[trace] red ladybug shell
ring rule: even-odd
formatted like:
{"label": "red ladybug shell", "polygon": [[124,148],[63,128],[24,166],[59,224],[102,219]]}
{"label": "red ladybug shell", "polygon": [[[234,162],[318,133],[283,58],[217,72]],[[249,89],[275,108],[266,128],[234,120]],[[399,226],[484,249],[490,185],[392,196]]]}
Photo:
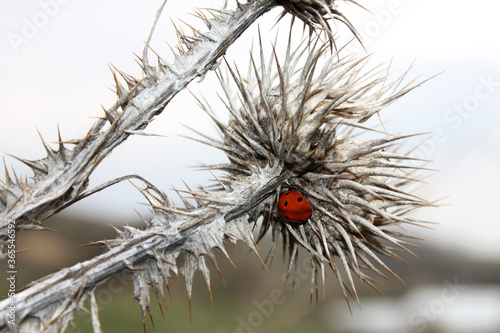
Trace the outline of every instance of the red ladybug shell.
{"label": "red ladybug shell", "polygon": [[292,222],[301,222],[305,221],[310,217],[312,213],[312,209],[311,205],[308,201],[303,195],[298,192],[292,190],[288,190],[280,195],[278,206],[280,215],[287,221]]}

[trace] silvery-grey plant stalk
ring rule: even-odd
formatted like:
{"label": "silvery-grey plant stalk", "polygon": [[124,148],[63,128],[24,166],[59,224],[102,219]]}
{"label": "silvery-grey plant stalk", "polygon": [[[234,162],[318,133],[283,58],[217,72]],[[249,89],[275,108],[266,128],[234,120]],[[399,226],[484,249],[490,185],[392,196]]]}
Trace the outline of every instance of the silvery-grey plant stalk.
{"label": "silvery-grey plant stalk", "polygon": [[[200,133],[196,139],[225,152],[230,162],[205,167],[211,170],[224,170],[226,175],[212,188],[186,191],[197,203],[193,205],[183,198],[184,208],[175,207],[163,191],[139,176],[134,176],[145,184],[141,191],[150,204],[153,215],[144,231],[129,226],[119,230],[117,239],[100,242],[109,250],[104,254],[34,282],[15,295],[18,326],[9,326],[6,311],[9,300],[0,301],[0,330],[57,332],[65,329],[86,299],[90,297],[94,332],[100,332],[94,290],[109,278],[125,270],[131,273],[134,284],[134,297],[139,302],[145,326],[146,312],[150,311],[150,288],[160,302],[169,277],[183,274],[190,302],[194,274],[200,270],[210,291],[210,271],[206,262],[211,261],[220,273],[214,252],[220,251],[230,260],[224,243],[244,241],[264,264],[271,261],[281,239],[288,259],[288,276],[295,274],[300,248],[309,256],[311,265],[311,298],[326,279],[326,266],[332,269],[346,300],[351,296],[357,299],[355,277],[375,288],[376,276],[389,279],[391,275],[399,279],[382,260],[381,255],[400,259],[399,251],[410,252],[403,225],[421,225],[406,214],[414,209],[430,203],[409,193],[407,189],[415,180],[413,172],[420,169],[409,155],[398,151],[398,146],[407,136],[396,136],[370,127],[365,123],[383,108],[415,87],[403,84],[404,75],[390,84],[384,70],[366,69],[366,58],[340,56],[332,50],[333,36],[329,23],[333,19],[341,20],[355,31],[337,9],[333,0],[252,0],[230,12],[226,10],[214,11],[214,17],[209,19],[200,12],[210,31],[204,33],[196,31],[193,38],[180,34],[183,45],[175,63],[168,64],[160,58],[156,67],[143,63],[144,79],[138,80],[122,74],[130,89],[123,89],[117,80],[118,102],[71,151],[61,144],[57,152],[47,146],[48,157],[36,162],[24,161],[35,170],[34,182],[7,180],[1,190],[4,216],[19,218],[25,228],[33,227],[39,219],[96,190],[84,192],[90,172],[112,149],[132,134],[139,134],[169,100],[193,78],[217,67],[217,60],[244,29],[259,16],[274,6],[279,5],[313,29],[325,28],[328,43],[316,38],[305,39],[300,46],[292,45],[291,34],[283,57],[274,51],[267,54],[261,40],[256,58],[252,57],[250,71],[243,76],[236,67],[227,67],[229,75],[217,69],[230,117],[228,122],[221,121],[216,110],[199,98],[200,107],[211,116],[221,133],[221,139],[211,139]],[[286,190],[300,191],[312,205],[311,216],[304,222],[289,222],[280,217],[277,206],[280,194]],[[256,245],[270,230],[273,241],[271,251],[263,258]],[[177,259],[181,254],[185,257],[183,265],[177,265]],[[259,230],[256,240],[252,231],[256,225]]]}
{"label": "silvery-grey plant stalk", "polygon": [[[170,64],[158,57],[158,66],[148,64],[146,51],[143,57],[143,79],[137,79],[119,71],[114,73],[116,84],[117,102],[111,107],[105,110],[103,118],[95,123],[84,138],[68,141],[75,146],[69,150],[59,135],[59,150],[54,150],[42,139],[47,154],[45,158],[35,161],[17,158],[33,169],[34,176],[32,181],[27,181],[5,168],[5,181],[0,181],[0,255],[3,259],[9,221],[16,221],[16,230],[37,229],[44,228],[40,222],[53,213],[82,195],[87,188],[89,178],[92,172],[111,151],[132,135],[144,135],[144,129],[164,108],[177,93],[186,87],[189,82],[216,67],[229,46],[240,36],[242,32],[264,13],[277,5],[277,0],[253,0],[233,10],[215,10],[210,13],[199,13],[209,29],[206,33],[195,32],[194,36],[179,35],[183,43],[179,47],[179,53],[174,62]],[[119,80],[119,74],[126,83],[125,88]]]}

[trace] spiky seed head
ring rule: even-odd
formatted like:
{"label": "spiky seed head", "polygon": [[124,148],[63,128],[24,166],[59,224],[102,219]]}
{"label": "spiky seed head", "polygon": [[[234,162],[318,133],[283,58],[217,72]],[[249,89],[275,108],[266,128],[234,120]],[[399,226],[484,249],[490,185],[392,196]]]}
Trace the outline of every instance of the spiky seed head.
{"label": "spiky seed head", "polygon": [[[347,18],[338,8],[338,0],[281,0],[279,3],[284,9],[279,19],[280,19],[289,13],[293,16],[291,17],[300,19],[309,30],[310,35],[317,31],[322,31],[330,42],[330,46],[336,46],[335,41],[334,32],[331,25],[335,21],[343,23],[359,41],[359,35],[355,28]],[[363,7],[353,0],[346,0],[343,2],[349,2],[363,8]]]}
{"label": "spiky seed head", "polygon": [[[311,293],[318,288],[317,272],[324,272],[325,265],[330,266],[335,274],[345,297],[356,294],[353,275],[375,288],[373,273],[389,280],[388,273],[399,279],[378,256],[383,255],[398,259],[400,250],[411,252],[407,247],[412,245],[400,239],[407,236],[404,231],[393,230],[405,224],[419,224],[404,214],[416,207],[428,205],[426,201],[404,191],[413,179],[408,175],[419,168],[412,163],[412,157],[397,152],[397,144],[406,137],[393,135],[370,128],[364,123],[384,107],[413,88],[406,88],[395,92],[401,80],[388,84],[385,70],[365,71],[366,58],[344,58],[339,61],[337,55],[328,56],[327,46],[312,44],[297,48],[292,52],[289,44],[284,60],[280,62],[275,52],[268,61],[264,58],[261,44],[259,65],[253,58],[250,72],[245,78],[235,69],[228,69],[237,91],[236,98],[228,79],[219,72],[220,81],[227,98],[226,106],[231,116],[227,123],[220,121],[208,105],[200,102],[202,106],[215,121],[223,136],[223,141],[212,140],[207,143],[224,151],[231,162],[213,167],[228,172],[225,189],[230,189],[257,182],[259,177],[269,179],[268,172],[274,173],[274,177],[260,197],[254,196],[244,205],[249,223],[257,223],[261,217],[259,240],[271,229],[273,238],[272,252],[281,237],[287,253],[289,262],[288,275],[295,273],[299,247],[305,248],[311,257],[312,273]],[[312,216],[304,223],[288,223],[277,214],[277,204],[280,193],[290,189],[298,191],[305,196],[313,208]],[[345,271],[348,282],[343,281],[339,267]]]}

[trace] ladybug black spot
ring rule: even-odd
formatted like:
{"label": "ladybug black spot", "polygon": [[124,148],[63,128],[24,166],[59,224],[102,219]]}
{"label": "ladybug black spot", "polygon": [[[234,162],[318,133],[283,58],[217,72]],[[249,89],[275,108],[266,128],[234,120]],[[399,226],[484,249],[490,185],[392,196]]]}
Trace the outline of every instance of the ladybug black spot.
{"label": "ladybug black spot", "polygon": [[288,206],[288,201],[289,200],[285,201],[284,205],[285,207]]}
{"label": "ladybug black spot", "polygon": [[303,199],[304,198],[300,197],[297,199],[297,203],[298,201],[299,203],[303,201]]}

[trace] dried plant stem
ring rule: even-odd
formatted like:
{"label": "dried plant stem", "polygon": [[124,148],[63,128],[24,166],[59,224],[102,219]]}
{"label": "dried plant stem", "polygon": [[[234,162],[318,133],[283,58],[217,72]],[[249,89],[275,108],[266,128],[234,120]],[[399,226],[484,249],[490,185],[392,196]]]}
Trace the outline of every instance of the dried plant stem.
{"label": "dried plant stem", "polygon": [[[56,332],[63,331],[71,320],[74,312],[83,309],[85,300],[90,296],[93,314],[97,314],[97,303],[91,300],[94,289],[111,277],[125,270],[131,272],[133,279],[141,282],[148,281],[143,287],[134,288],[135,298],[139,301],[145,321],[144,311],[149,311],[149,285],[153,288],[158,298],[163,298],[163,285],[168,284],[167,278],[180,274],[184,275],[187,281],[189,300],[192,294],[190,289],[195,271],[200,270],[210,286],[209,271],[203,258],[208,257],[218,268],[213,252],[216,248],[227,256],[223,243],[226,239],[235,243],[239,240],[244,241],[254,252],[258,254],[247,217],[228,221],[224,217],[229,211],[233,211],[244,202],[249,193],[258,192],[260,185],[243,189],[243,193],[231,193],[225,198],[218,198],[222,202],[218,207],[208,206],[179,210],[172,205],[161,190],[139,177],[147,185],[141,191],[150,202],[154,215],[149,223],[151,226],[144,230],[128,227],[118,231],[119,237],[113,240],[98,242],[108,247],[109,251],[88,261],[80,263],[34,282],[15,294],[16,313],[19,327],[9,327],[8,307],[11,303],[10,298],[0,302],[0,332],[17,329],[21,327],[23,331],[33,331]],[[177,257],[186,250],[191,251],[193,241],[199,248],[194,256],[186,255],[184,266],[178,268],[176,264]],[[93,326],[98,327],[98,323],[94,321]],[[267,179],[272,180],[272,172]],[[93,315],[92,320],[99,320]]]}
{"label": "dried plant stem", "polygon": [[[23,328],[43,327],[44,324],[53,324],[49,321],[44,323],[35,318],[28,318],[51,308],[55,322],[62,312],[75,311],[91,290],[122,270],[126,269],[128,265],[134,265],[148,257],[148,252],[154,250],[158,245],[167,242],[166,237],[150,234],[146,234],[123,245],[83,263],[79,263],[40,280],[16,294],[16,311],[19,321],[24,321]],[[8,330],[8,311],[9,299],[0,303],[0,325],[0,331]],[[181,239],[173,230],[172,235],[168,242],[173,243]],[[66,304],[64,300],[70,300],[71,304]]]}
{"label": "dried plant stem", "polygon": [[[423,226],[424,222],[406,216],[409,211],[432,204],[408,192],[415,180],[414,173],[426,169],[414,164],[423,162],[397,150],[408,135],[397,136],[371,128],[366,122],[384,108],[417,86],[414,82],[404,86],[405,74],[392,83],[387,80],[386,70],[364,70],[366,57],[342,57],[332,51],[333,35],[329,24],[339,20],[355,33],[354,28],[337,8],[335,0],[250,0],[233,10],[207,10],[211,17],[200,11],[196,13],[206,24],[208,31],[203,33],[193,28],[193,35],[188,36],[178,30],[179,45],[174,63],[168,64],[158,56],[158,66],[150,66],[147,55],[152,33],[165,2],[158,12],[141,59],[143,78],[137,79],[117,71],[129,88],[124,89],[114,71],[118,103],[107,110],[82,140],[72,140],[73,149],[67,149],[60,135],[58,151],[54,150],[42,140],[48,156],[35,162],[17,158],[32,168],[34,176],[31,182],[10,175],[5,167],[5,180],[0,182],[0,259],[7,255],[2,251],[7,243],[8,228],[15,220],[16,230],[44,228],[40,222],[81,199],[123,180],[138,179],[146,186],[141,191],[149,203],[153,214],[144,231],[129,226],[119,229],[117,239],[98,242],[109,251],[92,259],[33,282],[10,298],[0,302],[0,331],[63,332],[71,321],[75,312],[85,307],[85,303],[89,298],[94,332],[101,332],[94,290],[111,277],[123,271],[130,272],[134,286],[134,297],[139,303],[145,328],[146,312],[150,313],[150,289],[154,291],[158,301],[164,299],[163,288],[172,277],[183,275],[190,305],[195,272],[201,273],[211,294],[209,260],[221,276],[215,256],[217,250],[231,261],[225,249],[225,243],[244,242],[258,257],[264,266],[273,260],[275,250],[281,241],[288,261],[287,278],[295,278],[300,248],[308,254],[311,266],[311,301],[320,284],[325,284],[325,269],[330,266],[348,303],[350,296],[359,302],[354,281],[356,277],[378,291],[376,278],[401,280],[378,256],[383,256],[403,261],[401,253],[413,253],[406,238],[412,238],[402,226]],[[291,26],[284,60],[280,60],[275,47],[267,60],[260,37],[258,58],[252,56],[247,76],[242,76],[237,68],[228,68],[230,79],[216,71],[225,96],[222,101],[230,115],[229,121],[222,121],[208,103],[193,95],[221,132],[221,139],[213,139],[200,132],[196,140],[225,152],[229,162],[203,166],[208,170],[225,171],[224,176],[208,189],[177,191],[187,193],[196,205],[180,195],[184,208],[177,208],[163,191],[138,175],[123,176],[87,190],[89,178],[93,171],[108,154],[131,135],[145,135],[143,130],[190,81],[218,67],[219,60],[233,43],[255,20],[275,6],[282,6],[285,12],[299,19],[313,31],[327,33],[327,43],[321,43],[321,37],[305,39],[298,47],[293,47]],[[264,262],[256,245],[269,232],[272,237],[272,246]],[[13,299],[16,306],[17,326],[9,324],[8,308]],[[307,213],[305,218],[289,219],[282,212]],[[307,211],[296,209],[305,202],[309,205]],[[177,267],[179,255],[185,256]],[[259,235],[254,239],[254,228]]]}
{"label": "dried plant stem", "polygon": [[[178,230],[177,227],[162,229],[160,234],[155,234],[155,229],[150,229],[147,233],[143,233],[103,254],[85,262],[80,263],[39,280],[16,294],[16,310],[19,321],[23,321],[24,328],[30,327],[32,328],[55,323],[62,316],[78,310],[82,303],[91,291],[111,277],[126,269],[132,269],[142,262],[149,258],[152,252],[175,249],[175,243],[182,243],[183,239],[189,236],[193,229]],[[9,299],[4,301],[0,303],[0,327],[0,331],[7,329]],[[54,322],[43,320],[39,318],[28,318],[47,313],[52,313]]]}
{"label": "dried plant stem", "polygon": [[[35,172],[34,182],[27,183],[21,179],[11,179],[6,167],[6,182],[0,182],[0,244],[2,251],[6,242],[9,221],[16,221],[16,230],[44,228],[38,223],[62,206],[78,197],[87,186],[89,177],[97,165],[115,148],[123,142],[132,134],[139,134],[156,115],[160,114],[173,97],[195,78],[203,75],[208,71],[217,67],[218,61],[228,48],[256,19],[276,5],[277,0],[255,0],[238,6],[234,11],[218,11],[213,19],[204,18],[210,29],[189,42],[189,50],[178,56],[172,64],[166,65],[160,58],[158,68],[145,69],[146,76],[141,80],[136,80],[120,72],[130,87],[130,91],[122,92],[117,82],[117,92],[119,99],[116,105],[105,112],[106,117],[96,122],[85,138],[79,140],[74,149],[68,151],[60,141],[59,151],[54,151],[44,142],[48,156],[40,161],[30,161],[18,158],[23,162],[29,165]],[[103,129],[108,121],[111,125],[107,128]],[[119,108],[124,109],[120,114]]]}

